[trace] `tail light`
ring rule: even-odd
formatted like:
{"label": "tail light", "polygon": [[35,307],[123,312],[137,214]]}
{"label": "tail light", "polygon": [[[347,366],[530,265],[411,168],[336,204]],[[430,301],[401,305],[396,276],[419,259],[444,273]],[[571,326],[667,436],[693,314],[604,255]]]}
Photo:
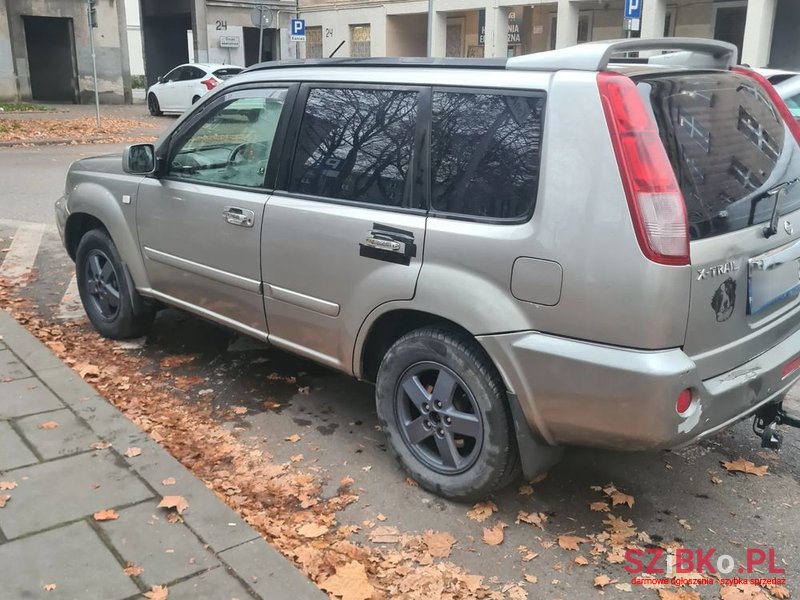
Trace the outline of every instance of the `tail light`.
{"label": "tail light", "polygon": [[213,77],[209,77],[209,78],[202,81],[201,83],[206,86],[207,90],[209,90],[209,91],[213,89],[219,84],[219,80]]}
{"label": "tail light", "polygon": [[666,265],[689,265],[689,239],[686,207],[671,164],[661,141],[656,124],[632,80],[618,73],[600,72],[597,77],[603,107],[638,242],[643,253],[649,260]]}
{"label": "tail light", "polygon": [[684,389],[679,395],[676,402],[676,412],[680,415],[687,413],[691,407],[693,398],[692,390],[688,389]]}
{"label": "tail light", "polygon": [[762,87],[778,110],[781,116],[789,128],[798,144],[800,144],[800,123],[791,113],[783,98],[781,98],[774,86],[759,73],[743,67],[733,67],[733,71],[748,77],[756,81]]}
{"label": "tail light", "polygon": [[782,371],[782,379],[784,379],[799,369],[800,369],[800,357],[797,357],[785,365]]}

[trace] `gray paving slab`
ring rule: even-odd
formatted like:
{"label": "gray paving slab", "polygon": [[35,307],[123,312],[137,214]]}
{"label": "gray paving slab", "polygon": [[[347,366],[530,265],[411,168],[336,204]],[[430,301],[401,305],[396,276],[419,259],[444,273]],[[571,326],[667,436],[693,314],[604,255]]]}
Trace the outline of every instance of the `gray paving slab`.
{"label": "gray paving slab", "polygon": [[[194,577],[169,588],[169,600],[197,600],[201,599],[218,600],[250,600],[252,597],[244,586],[229,572],[225,569],[220,567]],[[272,597],[276,597],[274,591]]]}
{"label": "gray paving slab", "polygon": [[262,539],[258,539],[227,550],[219,554],[219,558],[236,571],[243,580],[258,594],[264,598],[274,598],[278,589],[284,598],[294,598],[306,600],[327,599],[328,595],[324,593],[275,549]]}
{"label": "gray paving slab", "polygon": [[37,463],[38,459],[29,449],[8,422],[0,422],[0,472]]}
{"label": "gray paving slab", "polygon": [[[5,544],[0,546],[0,581],[2,585],[1,597],[10,599],[85,599],[120,600],[131,596],[139,591],[137,587],[123,572],[123,568],[86,522],[79,522],[71,525]],[[51,592],[44,592],[44,585],[55,584],[56,588]]]}
{"label": "gray paving slab", "polygon": [[[149,458],[137,466],[138,474],[162,495],[180,495],[186,498],[189,503],[189,508],[183,516],[187,524],[216,552],[259,538],[258,534],[234,511],[221,501],[198,479],[173,457],[165,452],[157,452],[158,445],[149,439],[142,441],[143,456],[147,451]],[[174,486],[165,487],[160,483],[171,476],[177,480]]]}
{"label": "gray paving slab", "polygon": [[63,408],[64,404],[41,382],[34,378],[29,378],[0,383],[0,420],[13,418],[56,409]]}
{"label": "gray paving slab", "polygon": [[130,504],[152,497],[152,492],[129,470],[124,462],[116,459],[114,454],[107,450],[93,453],[81,454],[16,470],[6,476],[18,482],[18,487],[13,490],[12,499],[0,513],[0,528],[9,539],[91,515],[95,512],[117,506]]}
{"label": "gray paving slab", "polygon": [[0,331],[7,346],[13,348],[18,357],[27,364],[29,368],[35,371],[62,366],[63,364],[52,352],[7,313],[0,311]]}
{"label": "gray paving slab", "polygon": [[[45,414],[32,416],[20,419],[15,422],[16,427],[27,441],[31,444],[43,459],[47,460],[90,450],[90,445],[100,440],[90,429],[67,408],[61,410],[49,412]],[[51,420],[57,422],[59,426],[53,429],[42,429],[38,426],[45,420]]]}
{"label": "gray paving slab", "polygon": [[167,519],[169,512],[157,507],[156,501],[136,505],[120,511],[118,520],[102,522],[100,526],[113,546],[124,560],[142,568],[141,580],[148,586],[165,584],[211,568],[220,564],[211,552],[204,548],[195,535],[183,523],[170,523]]}
{"label": "gray paving slab", "polygon": [[31,371],[9,350],[0,350],[0,381],[8,381],[30,377],[32,376]]}

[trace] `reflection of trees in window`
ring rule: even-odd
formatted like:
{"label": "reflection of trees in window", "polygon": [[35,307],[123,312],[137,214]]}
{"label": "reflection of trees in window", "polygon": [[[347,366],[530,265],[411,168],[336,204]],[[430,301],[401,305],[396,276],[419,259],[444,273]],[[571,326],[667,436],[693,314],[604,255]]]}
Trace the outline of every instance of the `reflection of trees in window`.
{"label": "reflection of trees in window", "polygon": [[543,98],[488,94],[436,92],[433,97],[433,125],[431,158],[432,180],[432,207],[438,211],[496,218],[514,218],[528,214],[535,199],[540,162]]}
{"label": "reflection of trees in window", "polygon": [[307,103],[294,162],[291,191],[329,197],[396,206],[407,205],[407,176],[411,158],[417,110],[417,92],[362,89],[317,89],[311,90]]}

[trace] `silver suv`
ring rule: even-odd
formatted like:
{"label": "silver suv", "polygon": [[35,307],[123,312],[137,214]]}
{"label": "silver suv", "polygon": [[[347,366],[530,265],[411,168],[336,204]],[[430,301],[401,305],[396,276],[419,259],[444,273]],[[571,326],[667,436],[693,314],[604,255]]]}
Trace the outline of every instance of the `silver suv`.
{"label": "silver suv", "polygon": [[406,470],[424,487],[449,498],[467,500],[485,496],[523,471],[528,477],[554,464],[566,444],[633,450],[672,448],[692,443],[752,414],[767,446],[779,445],[778,423],[793,422],[782,410],[782,398],[800,375],[800,146],[800,129],[770,85],[754,72],[736,68],[736,47],[709,39],[611,40],[504,60],[351,59],[258,65],[209,94],[154,145],[131,145],[123,155],[83,159],[72,166],[56,212],[65,245],[76,264],[81,299],[95,329],[112,339],[143,335],[161,305],[178,307],[376,385],[377,412],[390,446]]}

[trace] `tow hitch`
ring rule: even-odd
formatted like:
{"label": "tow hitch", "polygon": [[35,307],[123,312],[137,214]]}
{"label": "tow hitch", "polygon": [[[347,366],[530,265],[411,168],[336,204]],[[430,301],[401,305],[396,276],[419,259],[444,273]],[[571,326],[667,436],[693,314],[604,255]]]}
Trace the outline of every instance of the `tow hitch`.
{"label": "tow hitch", "polygon": [[762,408],[756,413],[753,424],[753,432],[761,438],[761,447],[779,451],[783,442],[783,435],[778,429],[778,425],[786,425],[800,429],[800,418],[795,417],[790,415],[784,411],[782,403],[768,404]]}

